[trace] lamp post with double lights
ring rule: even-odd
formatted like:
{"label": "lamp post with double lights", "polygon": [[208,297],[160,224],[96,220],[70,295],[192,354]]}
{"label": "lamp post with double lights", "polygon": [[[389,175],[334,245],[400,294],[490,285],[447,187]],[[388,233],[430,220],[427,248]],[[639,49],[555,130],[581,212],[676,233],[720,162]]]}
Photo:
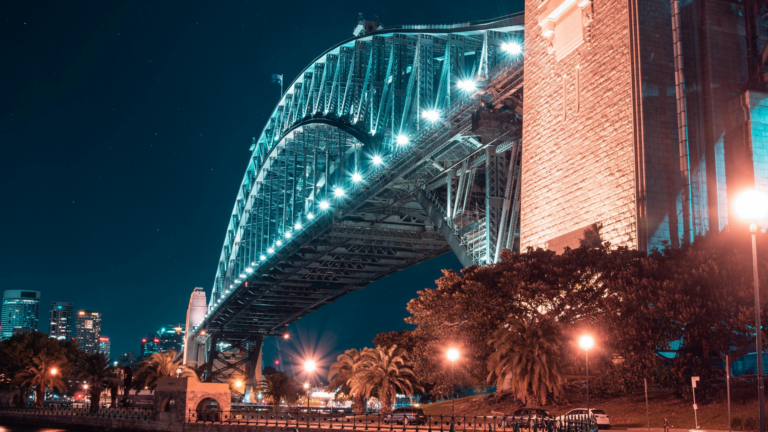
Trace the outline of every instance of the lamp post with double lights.
{"label": "lamp post with double lights", "polygon": [[450,348],[446,353],[448,360],[451,361],[451,391],[452,403],[451,422],[453,423],[454,412],[455,402],[454,379],[454,369],[455,361],[459,359],[460,353],[456,348]]}
{"label": "lamp post with double lights", "polygon": [[737,215],[743,220],[750,223],[749,227],[751,235],[752,247],[753,281],[754,286],[756,347],[757,373],[758,383],[759,427],[759,432],[765,432],[765,416],[764,383],[762,353],[762,329],[761,327],[759,287],[757,262],[756,241],[757,223],[765,220],[768,216],[768,195],[761,191],[753,189],[741,193],[736,199],[734,205],[734,209]]}

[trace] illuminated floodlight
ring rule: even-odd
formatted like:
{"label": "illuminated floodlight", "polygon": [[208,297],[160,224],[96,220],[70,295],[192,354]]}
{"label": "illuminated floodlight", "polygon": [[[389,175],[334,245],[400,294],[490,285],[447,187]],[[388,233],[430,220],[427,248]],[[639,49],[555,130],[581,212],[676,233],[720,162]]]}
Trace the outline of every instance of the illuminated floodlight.
{"label": "illuminated floodlight", "polygon": [[294,226],[294,227],[296,230],[300,230],[302,228],[302,224],[299,222],[297,222]]}
{"label": "illuminated floodlight", "polygon": [[341,198],[345,196],[345,192],[343,188],[339,187],[335,187],[333,191],[334,196],[338,198]]}
{"label": "illuminated floodlight", "polygon": [[357,172],[352,175],[352,179],[354,182],[358,182],[362,181],[362,176],[358,173]]}
{"label": "illuminated floodlight", "polygon": [[291,238],[292,236],[291,232],[286,232],[285,234],[285,238]]}
{"label": "illuminated floodlight", "polygon": [[440,115],[439,111],[432,109],[429,110],[426,110],[422,112],[422,118],[423,118],[431,122],[439,121]]}
{"label": "illuminated floodlight", "polygon": [[246,268],[245,271],[248,273],[252,273],[253,271],[253,269],[249,267],[250,268]]}
{"label": "illuminated floodlight", "polygon": [[503,43],[502,46],[502,50],[510,54],[517,55],[521,54],[522,52],[522,48],[520,44],[514,42],[510,42],[508,43]]}
{"label": "illuminated floodlight", "polygon": [[252,262],[251,263],[252,268],[254,265],[255,267],[257,263],[254,261]]}
{"label": "illuminated floodlight", "polygon": [[380,165],[383,163],[383,159],[379,156],[377,155],[373,157],[373,161],[374,165]]}
{"label": "illuminated floodlight", "polygon": [[329,208],[329,203],[326,201],[321,201],[319,204],[320,208],[324,210],[330,209]]}
{"label": "illuminated floodlight", "polygon": [[308,219],[310,220],[314,219],[314,217],[313,213],[308,213],[307,216]]}
{"label": "illuminated floodlight", "polygon": [[230,288],[234,288],[234,284],[232,284],[231,283]]}
{"label": "illuminated floodlight", "polygon": [[229,289],[224,291],[226,292],[225,293],[227,294],[231,291]]}
{"label": "illuminated floodlight", "polygon": [[277,240],[276,243],[277,246],[281,246],[282,245],[282,241],[281,240]]}
{"label": "illuminated floodlight", "polygon": [[270,254],[274,253],[274,248],[268,248],[267,252],[268,250],[268,254],[269,252]]}
{"label": "illuminated floodlight", "polygon": [[247,276],[245,274],[241,273],[240,276],[240,278],[244,278]]}
{"label": "illuminated floodlight", "polygon": [[261,261],[263,261],[267,258],[266,257],[265,255],[261,255],[260,258]]}
{"label": "illuminated floodlight", "polygon": [[396,141],[397,145],[406,145],[410,142],[408,137],[406,135],[402,135],[402,134],[397,136]]}
{"label": "illuminated floodlight", "polygon": [[458,82],[457,86],[461,89],[468,92],[474,91],[476,87],[476,82],[473,80],[462,80]]}

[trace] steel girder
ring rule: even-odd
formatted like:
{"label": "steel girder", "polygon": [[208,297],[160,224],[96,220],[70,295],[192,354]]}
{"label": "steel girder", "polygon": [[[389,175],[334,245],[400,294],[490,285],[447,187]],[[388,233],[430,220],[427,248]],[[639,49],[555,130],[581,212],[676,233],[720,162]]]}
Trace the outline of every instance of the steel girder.
{"label": "steel girder", "polygon": [[[454,249],[464,265],[492,263],[498,245],[515,246],[502,236],[516,230],[519,213],[519,172],[509,167],[519,166],[520,117],[504,100],[521,97],[522,57],[503,53],[503,43],[522,43],[523,19],[519,16],[488,24],[426,27],[416,26],[370,32],[339,44],[319,57],[290,85],[255,143],[226,233],[206,319],[199,328],[221,340],[277,334],[286,325],[326,303],[388,275]],[[470,79],[479,89],[467,92],[456,84]],[[438,110],[439,121],[428,121],[425,111]]]}

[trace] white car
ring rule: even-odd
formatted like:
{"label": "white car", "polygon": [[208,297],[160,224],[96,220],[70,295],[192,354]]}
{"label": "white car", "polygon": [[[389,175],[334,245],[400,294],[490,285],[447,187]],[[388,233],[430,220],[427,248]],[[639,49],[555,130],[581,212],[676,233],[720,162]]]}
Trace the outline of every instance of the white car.
{"label": "white car", "polygon": [[[597,409],[588,409],[597,424],[598,428],[610,429],[611,426],[609,417],[603,410]],[[557,420],[562,421],[573,420],[577,421],[586,417],[587,412],[587,408],[578,408],[570,411],[563,415],[556,418]]]}

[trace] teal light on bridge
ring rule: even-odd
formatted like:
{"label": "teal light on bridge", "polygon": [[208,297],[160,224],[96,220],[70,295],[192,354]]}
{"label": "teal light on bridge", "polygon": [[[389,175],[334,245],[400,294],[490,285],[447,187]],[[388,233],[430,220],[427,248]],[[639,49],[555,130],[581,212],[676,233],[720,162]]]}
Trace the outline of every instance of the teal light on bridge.
{"label": "teal light on bridge", "polygon": [[508,53],[514,55],[518,55],[522,53],[522,48],[520,44],[514,42],[511,42],[507,43],[503,43],[502,46],[502,50],[503,50]]}
{"label": "teal light on bridge", "polygon": [[262,261],[266,260],[266,256],[265,255],[261,255],[260,258],[261,262]]}
{"label": "teal light on bridge", "polygon": [[286,232],[284,236],[286,237],[284,238],[290,238],[292,237],[292,233],[289,231],[290,232]]}
{"label": "teal light on bridge", "polygon": [[308,219],[310,220],[314,219],[314,214],[312,213],[308,213],[307,216]]}
{"label": "teal light on bridge", "polygon": [[274,248],[269,247],[267,251],[271,254],[274,253]]}
{"label": "teal light on bridge", "polygon": [[281,240],[277,240],[276,243],[277,246],[282,246],[282,242]]}
{"label": "teal light on bridge", "polygon": [[299,222],[297,222],[294,226],[294,227],[296,230],[300,230],[302,228],[302,224]]}
{"label": "teal light on bridge", "polygon": [[321,201],[319,204],[319,205],[322,210],[326,210],[329,209],[330,206],[328,202],[326,201]]}
{"label": "teal light on bridge", "polygon": [[440,112],[434,109],[430,109],[428,110],[424,110],[421,115],[422,117],[423,118],[433,123],[439,120],[440,116]]}
{"label": "teal light on bridge", "polygon": [[397,145],[401,146],[409,144],[410,140],[409,140],[408,136],[401,134],[397,136],[396,141]]}
{"label": "teal light on bridge", "polygon": [[339,187],[334,187],[333,193],[335,197],[340,198],[344,197],[345,196],[345,192],[343,188]]}
{"label": "teal light on bridge", "polygon": [[378,166],[379,165],[383,164],[383,160],[381,156],[377,155],[376,154],[373,158],[373,164]]}
{"label": "teal light on bridge", "polygon": [[355,172],[352,176],[352,180],[355,182],[359,182],[362,181],[362,177],[359,173]]}
{"label": "teal light on bridge", "polygon": [[475,90],[476,88],[476,82],[473,80],[469,79],[465,79],[460,81],[457,83],[458,88],[459,88],[467,92],[471,92]]}

